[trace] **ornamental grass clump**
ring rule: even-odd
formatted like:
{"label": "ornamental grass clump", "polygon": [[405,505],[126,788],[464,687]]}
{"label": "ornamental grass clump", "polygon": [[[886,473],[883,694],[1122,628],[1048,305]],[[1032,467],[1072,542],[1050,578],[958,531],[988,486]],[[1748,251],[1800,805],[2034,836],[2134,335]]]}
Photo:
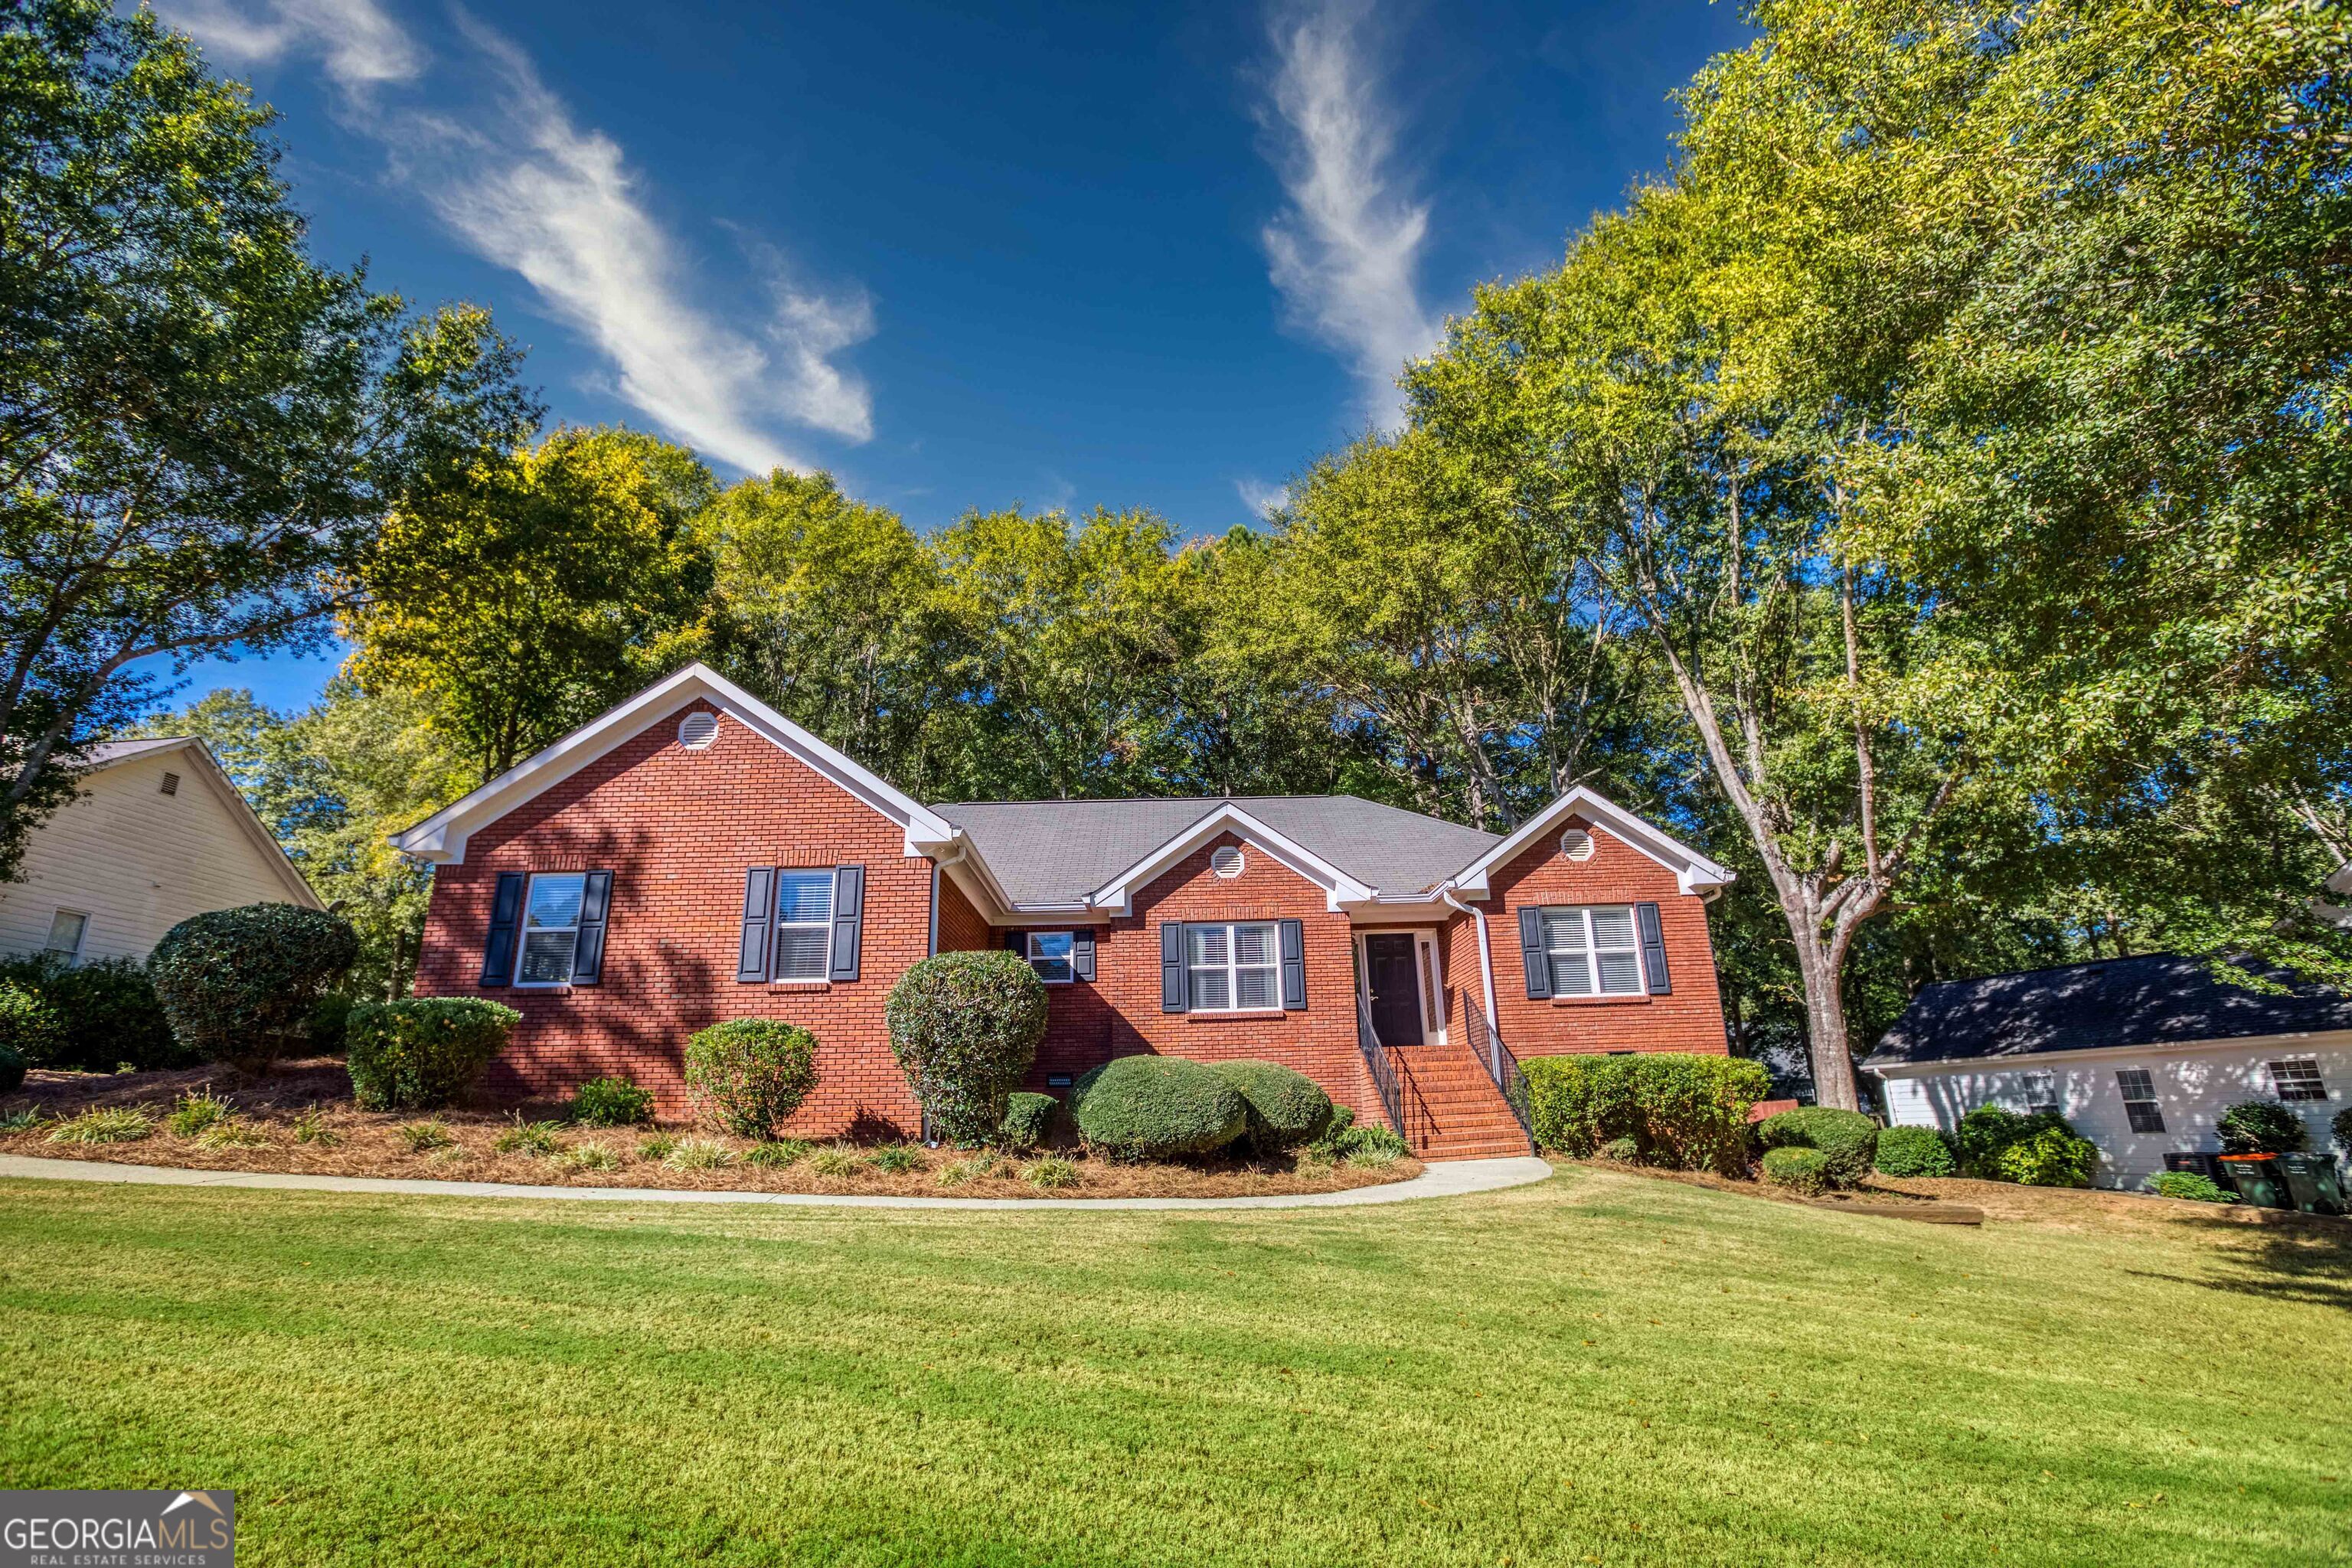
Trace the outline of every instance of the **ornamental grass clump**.
{"label": "ornamental grass clump", "polygon": [[766,1141],[778,1138],[782,1124],[799,1109],[817,1081],[814,1037],[804,1027],[772,1019],[740,1017],[703,1029],[689,1038],[684,1054],[686,1084],[698,1118],[733,1135]]}
{"label": "ornamental grass clump", "polygon": [[229,1101],[212,1093],[208,1087],[183,1094],[164,1119],[165,1126],[175,1137],[193,1138],[216,1124],[226,1121],[233,1115],[234,1108]]}
{"label": "ornamental grass clump", "polygon": [[1759,1064],[1738,1058],[1693,1053],[1637,1053],[1623,1055],[1571,1055],[1531,1058],[1521,1065],[1528,1082],[1529,1117],[1537,1143],[1575,1158],[1591,1158],[1617,1139],[1632,1139],[1640,1163],[1674,1169],[1708,1170],[1726,1175],[1745,1174],[1748,1149],[1748,1115],[1753,1105],[1769,1090],[1769,1076]]}
{"label": "ornamental grass clump", "polygon": [[366,1110],[422,1110],[446,1106],[467,1092],[506,1044],[520,1013],[500,1004],[472,998],[414,998],[396,1002],[360,1004],[352,1009],[345,1026],[346,1063],[358,1105]]}
{"label": "ornamental grass clump", "polygon": [[887,1174],[898,1174],[925,1168],[928,1163],[922,1150],[903,1144],[891,1144],[877,1150],[869,1156],[869,1163],[875,1170]]}
{"label": "ornamental grass clump", "polygon": [[1046,1026],[1048,1002],[1044,984],[1029,963],[1008,950],[943,952],[919,962],[890,989],[887,1012],[892,1050],[929,1122],[945,1141],[968,1148],[993,1143],[1003,1136],[1010,1099],[1033,1065]]}
{"label": "ornamental grass clump", "polygon": [[60,1123],[47,1135],[50,1142],[93,1145],[142,1141],[151,1135],[154,1124],[143,1110],[132,1108],[91,1108]]}
{"label": "ornamental grass clump", "polygon": [[148,972],[173,1037],[196,1059],[228,1059],[248,1071],[266,1072],[289,1046],[308,1045],[308,1019],[320,996],[350,970],[359,955],[358,939],[350,922],[339,914],[282,903],[260,903],[194,915],[168,931],[149,957]]}
{"label": "ornamental grass clump", "polygon": [[395,1134],[411,1153],[425,1153],[455,1147],[455,1139],[446,1125],[436,1120],[404,1124],[395,1129]]}
{"label": "ornamental grass clump", "polygon": [[1024,1173],[1024,1178],[1031,1185],[1046,1190],[1060,1190],[1076,1187],[1081,1183],[1081,1174],[1075,1162],[1057,1156],[1049,1156],[1030,1163]]}
{"label": "ornamental grass clump", "polygon": [[1823,1156],[1823,1176],[1829,1185],[1843,1188],[1860,1185],[1873,1171],[1879,1130],[1870,1118],[1855,1111],[1817,1106],[1802,1107],[1770,1117],[1757,1125],[1756,1140],[1768,1152],[1782,1148],[1805,1148],[1819,1152]]}
{"label": "ornamental grass clump", "polygon": [[758,1142],[741,1155],[741,1163],[756,1168],[772,1170],[787,1168],[806,1157],[812,1146],[807,1141],[793,1139],[782,1139],[777,1141]]}
{"label": "ornamental grass clump", "polygon": [[534,1158],[550,1156],[562,1152],[564,1147],[562,1123],[550,1121],[518,1122],[501,1131],[494,1142],[495,1151],[501,1153],[519,1153]]}
{"label": "ornamental grass clump", "polygon": [[688,1137],[677,1141],[664,1157],[662,1163],[667,1168],[683,1171],[701,1171],[723,1168],[735,1163],[735,1154],[727,1146],[712,1139],[698,1137]]}
{"label": "ornamental grass clump", "polygon": [[1291,1068],[1269,1061],[1241,1059],[1210,1064],[1212,1070],[1240,1094],[1244,1103],[1247,1122],[1245,1135],[1254,1152],[1265,1158],[1312,1143],[1323,1135],[1333,1119],[1334,1106],[1328,1094],[1309,1078]]}
{"label": "ornamental grass clump", "polygon": [[1071,1096],[1078,1132],[1089,1146],[1118,1159],[1163,1158],[1211,1152],[1233,1142],[1247,1129],[1247,1106],[1240,1093],[1207,1066],[1181,1058],[1143,1055],[1118,1058],[1091,1070],[1076,1080]]}

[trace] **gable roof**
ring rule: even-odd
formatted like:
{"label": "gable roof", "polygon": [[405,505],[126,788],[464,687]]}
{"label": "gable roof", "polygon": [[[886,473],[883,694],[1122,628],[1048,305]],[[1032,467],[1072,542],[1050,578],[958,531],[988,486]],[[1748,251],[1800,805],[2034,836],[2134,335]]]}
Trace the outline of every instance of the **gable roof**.
{"label": "gable roof", "polygon": [[1061,800],[946,803],[933,809],[966,835],[1015,907],[1074,907],[1099,895],[1114,901],[1221,831],[1254,838],[1297,868],[1330,888],[1350,883],[1349,897],[1424,892],[1496,841],[1495,835],[1349,795],[1323,796],[1151,797],[1123,800]]}
{"label": "gable roof", "polygon": [[912,798],[703,664],[693,663],[631,697],[414,826],[389,837],[394,847],[435,862],[461,863],[469,835],[513,811],[645,731],[699,700],[705,700],[768,740],[905,829],[908,855],[952,841],[954,828]]}
{"label": "gable roof", "polygon": [[198,736],[137,738],[100,742],[90,748],[85,773],[100,772],[133,760],[165,753],[178,753],[201,783],[220,803],[242,836],[286,887],[295,903],[312,909],[325,909],[322,901],[250,804]]}
{"label": "gable roof", "polygon": [[2063,1051],[2160,1046],[2352,1029],[2352,998],[2326,987],[2304,984],[2284,971],[2267,971],[2266,976],[2290,987],[2284,994],[2270,995],[2216,980],[2203,960],[2159,953],[1927,985],[1863,1065],[1874,1068],[1990,1058],[2020,1058]]}
{"label": "gable roof", "polygon": [[1454,889],[1479,898],[1487,894],[1489,873],[1513,860],[1541,837],[1563,826],[1570,818],[1578,817],[1609,830],[1611,834],[1675,873],[1679,890],[1688,895],[1728,885],[1736,874],[1589,788],[1580,784],[1571,788],[1449,878]]}

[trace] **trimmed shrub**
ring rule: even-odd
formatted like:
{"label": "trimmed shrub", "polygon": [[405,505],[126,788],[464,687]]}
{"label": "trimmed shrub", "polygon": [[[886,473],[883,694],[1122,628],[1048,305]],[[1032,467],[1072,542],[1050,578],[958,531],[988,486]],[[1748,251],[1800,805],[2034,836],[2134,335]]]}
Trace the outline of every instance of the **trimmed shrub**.
{"label": "trimmed shrub", "polygon": [[2238,1201],[2236,1194],[2226,1192],[2204,1173],[2189,1171],[2168,1171],[2151,1177],[2147,1184],[2148,1190],[2158,1195],[2194,1202],[2215,1203],[2232,1203]]}
{"label": "trimmed shrub", "polygon": [[148,972],[176,1040],[198,1059],[225,1058],[254,1072],[266,1072],[289,1045],[306,1042],[305,1023],[321,994],[352,967],[360,950],[351,923],[340,915],[286,903],[261,903],[195,915],[171,929],[157,945],[149,961]]}
{"label": "trimmed shrub", "polygon": [[1324,1134],[1335,1111],[1328,1095],[1310,1079],[1294,1069],[1268,1061],[1235,1060],[1210,1064],[1211,1069],[1242,1096],[1246,1109],[1246,1135],[1255,1152],[1267,1157],[1310,1143]]}
{"label": "trimmed shrub", "polygon": [[1822,1150],[1805,1145],[1783,1144],[1767,1150],[1760,1164],[1764,1182],[1807,1195],[1819,1195],[1831,1187],[1830,1157]]}
{"label": "trimmed shrub", "polygon": [[1955,1173],[1956,1163],[1950,1146],[1937,1129],[1916,1126],[1902,1126],[1885,1128],[1878,1132],[1874,1163],[1877,1173],[1893,1176],[1932,1177],[1949,1176]]}
{"label": "trimmed shrub", "polygon": [[64,1022],[57,1011],[38,991],[13,981],[0,981],[0,1050],[16,1061],[14,1079],[5,1091],[11,1091],[21,1083],[26,1065],[54,1061],[67,1038]]}
{"label": "trimmed shrub", "polygon": [[313,1004],[305,1020],[305,1034],[308,1045],[314,1053],[323,1055],[340,1055],[344,1051],[347,1022],[351,1011],[356,1004],[353,998],[342,993],[331,991],[320,995]]}
{"label": "trimmed shrub", "polygon": [[2348,1158],[2352,1158],[2352,1107],[2337,1112],[2332,1120],[2331,1128],[2333,1142],[2339,1152]]}
{"label": "trimmed shrub", "polygon": [[431,1109],[449,1103],[466,1092],[505,1044],[520,1014],[500,1004],[472,998],[413,998],[396,1002],[359,1004],[352,1009],[346,1027],[347,1066],[358,1104],[368,1110]]}
{"label": "trimmed shrub", "polygon": [[1849,1187],[1861,1184],[1873,1170],[1880,1131],[1874,1121],[1860,1112],[1815,1106],[1802,1107],[1765,1119],[1755,1130],[1759,1143],[1767,1151],[1790,1147],[1813,1149],[1824,1155],[1824,1177],[1832,1186]]}
{"label": "trimmed shrub", "polygon": [[735,1135],[767,1140],[777,1138],[782,1124],[799,1108],[818,1079],[814,1064],[815,1038],[807,1029],[773,1019],[744,1018],[727,1021],[698,1032],[688,1041],[684,1055],[686,1082],[699,1116]]}
{"label": "trimmed shrub", "polygon": [[1002,950],[941,952],[915,963],[889,991],[887,1016],[893,1052],[931,1124],[950,1142],[965,1147],[989,1143],[1003,1134],[1010,1097],[1026,1076],[1045,1030],[1048,1004],[1045,985],[1024,958]]}
{"label": "trimmed shrub", "polygon": [[1963,1115],[1956,1133],[1957,1153],[1961,1174],[1993,1180],[2008,1180],[2001,1173],[1999,1157],[2010,1147],[2045,1131],[2054,1131],[2074,1138],[2075,1131],[2063,1117],[2053,1111],[2021,1114],[1998,1106],[1981,1106]]}
{"label": "trimmed shrub", "polygon": [[1994,1162],[2000,1179],[2024,1184],[2063,1187],[2087,1187],[2098,1160],[2098,1149],[2088,1141],[2063,1129],[2045,1127],[2003,1149]]}
{"label": "trimmed shrub", "polygon": [[618,1127],[651,1122],[654,1095],[623,1077],[604,1076],[583,1082],[576,1089],[566,1106],[569,1120],[586,1126]]}
{"label": "trimmed shrub", "polygon": [[1055,1096],[1017,1091],[1010,1095],[999,1141],[1008,1149],[1024,1152],[1043,1147],[1055,1141],[1068,1121],[1063,1102]]}
{"label": "trimmed shrub", "polygon": [[1521,1064],[1528,1083],[1530,1118],[1538,1144],[1577,1158],[1591,1157],[1613,1139],[1631,1138],[1643,1162],[1673,1168],[1713,1170],[1725,1174],[1745,1173],[1748,1110],[1769,1090],[1769,1076],[1760,1063],[1695,1052],[1628,1054],[1533,1057]]}
{"label": "trimmed shrub", "polygon": [[1234,1142],[1247,1128],[1248,1108],[1241,1094],[1207,1066],[1181,1058],[1139,1055],[1115,1059],[1083,1075],[1073,1088],[1071,1098],[1077,1130],[1089,1145],[1122,1158],[1154,1158],[1209,1152]]}
{"label": "trimmed shrub", "polygon": [[2256,1100],[2231,1105],[2221,1113],[2216,1124],[2225,1153],[2284,1153],[2303,1152],[2307,1143],[2307,1131],[2299,1115],[2277,1100]]}
{"label": "trimmed shrub", "polygon": [[142,1071],[190,1065],[194,1059],[176,1041],[145,967],[134,960],[111,958],[73,964],[60,955],[45,953],[0,960],[0,983],[12,983],[37,995],[58,1018],[61,1033],[41,1051],[26,1050],[29,1066],[111,1071],[125,1063]]}

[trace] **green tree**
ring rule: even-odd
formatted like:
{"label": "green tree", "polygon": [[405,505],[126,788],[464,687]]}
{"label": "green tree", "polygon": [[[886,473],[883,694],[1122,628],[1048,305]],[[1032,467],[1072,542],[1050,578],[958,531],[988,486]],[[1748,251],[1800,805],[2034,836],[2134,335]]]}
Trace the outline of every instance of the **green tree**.
{"label": "green tree", "polygon": [[397,300],[370,291],[360,271],[329,272],[312,264],[266,134],[270,117],[236,85],[209,77],[191,47],[142,11],[121,16],[103,0],[26,0],[0,15],[0,876],[13,875],[26,832],[66,797],[89,742],[134,715],[149,685],[127,667],[160,654],[180,666],[231,644],[255,650],[316,641],[341,601],[335,575],[363,548],[392,497],[462,452],[520,428],[531,411],[511,381],[515,356],[479,310],[457,310],[404,327]]}

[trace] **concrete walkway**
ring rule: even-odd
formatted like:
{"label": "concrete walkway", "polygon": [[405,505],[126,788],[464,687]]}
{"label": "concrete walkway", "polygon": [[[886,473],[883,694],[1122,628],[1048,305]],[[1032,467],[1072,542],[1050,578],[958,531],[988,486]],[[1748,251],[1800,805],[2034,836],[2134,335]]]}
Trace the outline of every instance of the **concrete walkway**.
{"label": "concrete walkway", "polygon": [[1326,1193],[1212,1198],[1127,1197],[1020,1199],[772,1193],[549,1185],[206,1170],[0,1155],[0,1178],[227,1188],[316,1191],[469,1198],[614,1201],[912,1209],[1057,1210],[1192,1210],[1339,1207],[1386,1204],[1499,1190],[1542,1181],[1553,1173],[1541,1159],[1522,1157],[1431,1163],[1419,1177],[1383,1185]]}

